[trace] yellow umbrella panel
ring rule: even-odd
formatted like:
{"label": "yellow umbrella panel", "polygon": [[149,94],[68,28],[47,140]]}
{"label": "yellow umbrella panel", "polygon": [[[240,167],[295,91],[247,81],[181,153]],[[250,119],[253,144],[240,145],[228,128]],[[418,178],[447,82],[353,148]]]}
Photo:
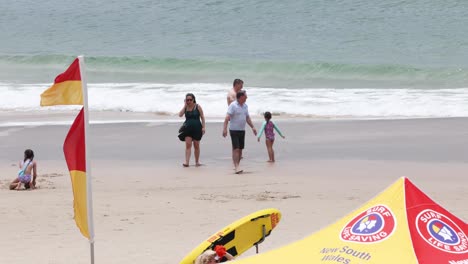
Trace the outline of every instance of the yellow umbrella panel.
{"label": "yellow umbrella panel", "polygon": [[406,178],[401,178],[379,195],[337,222],[302,240],[272,251],[234,262],[242,264],[326,263],[361,264],[414,264],[418,263],[427,264],[455,264],[468,263],[468,225],[441,207],[416,187]]}

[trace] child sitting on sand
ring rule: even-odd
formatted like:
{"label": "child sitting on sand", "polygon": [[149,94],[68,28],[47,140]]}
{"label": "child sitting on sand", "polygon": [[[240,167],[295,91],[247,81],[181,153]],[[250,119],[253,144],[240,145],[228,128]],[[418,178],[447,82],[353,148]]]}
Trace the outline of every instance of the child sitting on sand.
{"label": "child sitting on sand", "polygon": [[19,164],[20,170],[17,177],[10,185],[10,190],[20,190],[23,184],[27,190],[28,188],[35,189],[36,185],[37,170],[36,172],[37,165],[35,161],[33,161],[34,157],[34,153],[32,149],[27,149],[24,153],[24,158]]}
{"label": "child sitting on sand", "polygon": [[273,146],[275,138],[274,130],[276,130],[280,136],[284,139],[285,138],[277,126],[271,120],[272,116],[270,112],[265,112],[264,115],[265,121],[264,121],[260,130],[258,134],[258,142],[260,142],[260,139],[262,135],[263,131],[265,131],[266,145],[268,153],[269,158],[268,162],[275,162],[275,160]]}

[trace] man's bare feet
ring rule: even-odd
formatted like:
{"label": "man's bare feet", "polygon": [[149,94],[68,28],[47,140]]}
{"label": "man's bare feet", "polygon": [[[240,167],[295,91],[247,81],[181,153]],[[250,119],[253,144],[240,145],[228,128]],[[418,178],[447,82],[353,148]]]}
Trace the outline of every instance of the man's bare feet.
{"label": "man's bare feet", "polygon": [[189,167],[189,165],[184,163],[183,164],[182,163],[183,167]]}
{"label": "man's bare feet", "polygon": [[198,163],[197,162],[195,166],[198,167],[202,166],[204,164]]}
{"label": "man's bare feet", "polygon": [[243,172],[243,170],[237,170],[236,169],[235,174],[242,174]]}

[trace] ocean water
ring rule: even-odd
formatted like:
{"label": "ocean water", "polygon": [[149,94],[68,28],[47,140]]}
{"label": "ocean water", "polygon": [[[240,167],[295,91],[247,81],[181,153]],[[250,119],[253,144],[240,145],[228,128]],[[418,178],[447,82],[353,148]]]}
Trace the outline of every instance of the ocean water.
{"label": "ocean water", "polygon": [[180,110],[185,93],[194,92],[208,117],[222,117],[226,109],[226,93],[235,78],[243,78],[249,97],[248,102],[251,113],[258,114],[267,111],[286,115],[334,118],[392,118],[468,116],[468,27],[468,1],[373,1],[369,0],[341,1],[302,0],[290,1],[183,1],[179,0],[158,2],[143,0],[127,1],[101,0],[87,1],[19,0],[12,2],[0,1],[0,111],[50,111],[71,109],[67,107],[39,108],[39,96],[73,60],[76,55],[85,55],[88,79],[90,108],[96,111],[119,111],[152,112],[173,115]]}

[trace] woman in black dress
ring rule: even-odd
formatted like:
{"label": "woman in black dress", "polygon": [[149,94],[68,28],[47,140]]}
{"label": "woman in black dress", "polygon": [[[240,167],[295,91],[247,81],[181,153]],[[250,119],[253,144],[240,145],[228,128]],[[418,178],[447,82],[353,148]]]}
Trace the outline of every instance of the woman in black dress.
{"label": "woman in black dress", "polygon": [[183,163],[183,167],[188,167],[190,159],[191,153],[192,143],[194,148],[195,164],[197,167],[201,165],[199,162],[200,150],[200,141],[205,132],[205,118],[201,106],[196,103],[195,97],[192,93],[188,93],[185,97],[184,103],[184,107],[180,110],[179,115],[181,117],[185,115],[186,120],[185,123],[185,163]]}

